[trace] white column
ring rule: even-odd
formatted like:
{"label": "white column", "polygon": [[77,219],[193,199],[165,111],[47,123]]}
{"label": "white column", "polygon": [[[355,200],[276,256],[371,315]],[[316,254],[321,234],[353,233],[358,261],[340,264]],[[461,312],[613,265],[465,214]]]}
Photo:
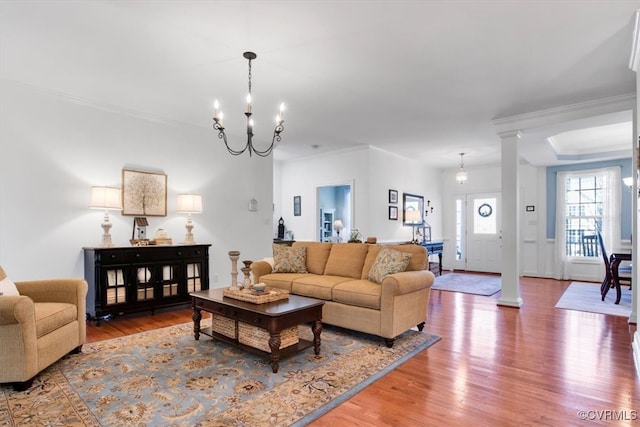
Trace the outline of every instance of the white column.
{"label": "white column", "polygon": [[[635,12],[633,19],[635,24],[634,28],[632,48],[629,65],[630,69],[636,72],[636,100],[633,117],[633,128],[634,132],[633,151],[633,171],[634,183],[632,189],[634,193],[633,201],[632,205],[633,209],[632,250],[633,262],[632,279],[633,286],[632,291],[632,310],[629,319],[629,323],[637,323],[638,303],[638,281],[640,277],[638,263],[640,244],[639,240],[640,236],[638,232],[639,214],[638,190],[639,166],[638,162],[639,150],[638,143],[640,142],[639,119],[638,115],[640,110],[640,74],[638,73],[640,65],[640,10]],[[632,346],[636,366],[640,366],[640,330],[635,330]]]}
{"label": "white column", "polygon": [[502,253],[502,293],[497,305],[520,308],[524,304],[520,294],[520,230],[519,221],[520,217],[519,188],[519,164],[518,143],[520,138],[519,131],[511,131],[499,134],[501,138],[502,156],[501,160],[502,170],[501,176],[502,186],[502,229],[501,233]]}

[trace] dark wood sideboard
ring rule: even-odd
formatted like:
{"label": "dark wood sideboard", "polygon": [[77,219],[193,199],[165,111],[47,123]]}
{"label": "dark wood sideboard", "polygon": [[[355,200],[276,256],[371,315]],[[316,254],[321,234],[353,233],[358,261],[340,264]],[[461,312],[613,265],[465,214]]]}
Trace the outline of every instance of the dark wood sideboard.
{"label": "dark wood sideboard", "polygon": [[84,248],[85,277],[89,286],[87,298],[87,319],[95,320],[98,326],[101,320],[116,315],[148,310],[152,312],[157,309],[191,302],[190,292],[209,289],[209,244],[191,245],[120,247],[97,248],[91,247]]}

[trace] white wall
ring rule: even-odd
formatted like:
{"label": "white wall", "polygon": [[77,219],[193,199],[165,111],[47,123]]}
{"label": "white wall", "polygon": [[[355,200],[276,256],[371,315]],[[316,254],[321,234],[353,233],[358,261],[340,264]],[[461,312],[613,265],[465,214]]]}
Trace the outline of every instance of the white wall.
{"label": "white wall", "polygon": [[[284,162],[276,164],[274,174],[274,182],[279,182],[281,186],[276,186],[274,198],[276,205],[275,216],[279,218],[281,212],[287,228],[293,230],[295,240],[316,240],[319,207],[316,202],[316,187],[352,183],[353,219],[352,227],[358,229],[364,237],[375,236],[381,242],[412,240],[412,228],[402,226],[400,211],[398,221],[389,221],[388,216],[388,189],[396,189],[399,195],[398,209],[402,209],[402,192],[423,195],[435,208],[433,214],[429,214],[427,220],[432,227],[433,240],[439,239],[442,235],[441,191],[441,179],[439,170],[414,160],[405,158],[369,147]],[[302,216],[293,217],[293,198],[296,194],[302,196]],[[278,210],[278,205],[282,206],[282,211]]]}
{"label": "white wall", "polygon": [[[270,253],[273,230],[272,197],[273,161],[269,158],[231,157],[211,128],[183,124],[96,104],[12,82],[1,80],[0,133],[0,263],[14,280],[54,277],[84,277],[82,247],[100,244],[103,212],[87,209],[92,185],[121,186],[121,171],[123,167],[161,171],[168,175],[168,211],[166,217],[149,217],[151,237],[157,228],[164,228],[177,244],[184,240],[186,216],[175,213],[176,194],[184,192],[200,193],[203,197],[204,213],[193,216],[195,237],[198,243],[211,243],[211,280],[213,287],[218,276],[221,286],[227,283],[230,271],[229,250],[241,250],[241,259],[258,259]],[[111,215],[113,242],[119,246],[129,246],[133,218],[114,211]],[[259,202],[258,212],[248,212],[248,202],[254,196]]]}

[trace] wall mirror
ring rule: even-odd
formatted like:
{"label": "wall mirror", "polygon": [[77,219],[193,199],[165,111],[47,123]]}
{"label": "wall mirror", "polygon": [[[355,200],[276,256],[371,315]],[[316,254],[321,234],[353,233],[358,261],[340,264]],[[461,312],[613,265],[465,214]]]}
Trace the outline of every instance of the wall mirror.
{"label": "wall mirror", "polygon": [[424,198],[423,196],[406,193],[403,193],[403,226],[413,226],[422,225],[424,221]]}

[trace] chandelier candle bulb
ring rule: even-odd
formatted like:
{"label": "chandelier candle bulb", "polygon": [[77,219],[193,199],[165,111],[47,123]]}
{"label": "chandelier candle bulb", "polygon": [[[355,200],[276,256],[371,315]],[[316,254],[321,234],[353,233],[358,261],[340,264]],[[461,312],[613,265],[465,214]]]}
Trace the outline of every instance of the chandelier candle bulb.
{"label": "chandelier candle bulb", "polygon": [[214,103],[214,119],[220,119],[220,113],[219,104],[218,100],[215,100]]}
{"label": "chandelier candle bulb", "polygon": [[246,112],[250,114],[251,114],[251,103],[252,97],[251,99],[251,94],[249,93],[246,98],[247,105],[246,108]]}

